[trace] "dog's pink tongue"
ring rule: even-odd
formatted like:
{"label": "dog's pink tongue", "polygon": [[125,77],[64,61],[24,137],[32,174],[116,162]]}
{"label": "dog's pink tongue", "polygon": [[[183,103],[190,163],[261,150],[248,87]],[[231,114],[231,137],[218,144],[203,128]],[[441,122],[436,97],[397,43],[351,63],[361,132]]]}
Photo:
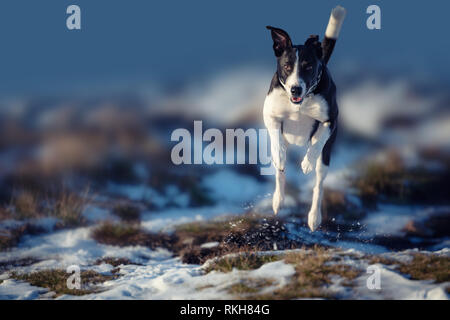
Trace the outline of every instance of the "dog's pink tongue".
{"label": "dog's pink tongue", "polygon": [[292,97],[292,100],[295,102],[299,102],[303,99],[300,97]]}

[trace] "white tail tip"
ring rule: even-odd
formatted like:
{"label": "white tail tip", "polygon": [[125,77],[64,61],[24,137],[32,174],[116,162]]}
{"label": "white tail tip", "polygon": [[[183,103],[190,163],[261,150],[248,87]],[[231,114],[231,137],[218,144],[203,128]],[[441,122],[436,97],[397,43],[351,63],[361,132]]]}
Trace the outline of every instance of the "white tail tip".
{"label": "white tail tip", "polygon": [[333,9],[331,13],[329,22],[326,30],[325,35],[327,38],[336,39],[338,38],[342,25],[346,15],[346,9],[341,6],[338,6]]}
{"label": "white tail tip", "polygon": [[333,9],[331,14],[336,20],[343,21],[346,15],[346,9],[339,5]]}

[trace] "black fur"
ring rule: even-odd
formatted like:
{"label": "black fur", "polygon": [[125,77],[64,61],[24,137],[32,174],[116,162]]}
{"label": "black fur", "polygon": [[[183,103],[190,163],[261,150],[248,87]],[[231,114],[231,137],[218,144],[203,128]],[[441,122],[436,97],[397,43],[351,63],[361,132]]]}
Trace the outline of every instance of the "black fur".
{"label": "black fur", "polygon": [[336,39],[325,37],[322,43],[322,50],[323,52],[322,59],[325,65],[329,63],[328,62],[334,49],[336,43]]}
{"label": "black fur", "polygon": [[320,95],[327,101],[328,107],[328,121],[330,122],[330,126],[331,134],[324,147],[322,151],[322,161],[325,165],[329,166],[332,147],[336,138],[337,132],[338,108],[336,97],[336,88],[335,84],[330,75],[327,67],[323,65],[323,71],[321,79],[314,93],[316,95]]}
{"label": "black fur", "polygon": [[[322,151],[322,161],[327,167],[330,163],[331,150],[337,135],[337,129],[338,107],[336,99],[336,87],[328,70],[327,65],[335,44],[336,40],[325,37],[323,45],[321,44],[317,35],[312,35],[305,41],[304,45],[293,45],[288,33],[281,29],[271,27],[267,27],[271,32],[274,43],[273,47],[275,55],[277,59],[277,70],[273,76],[268,94],[275,88],[283,87],[283,84],[292,71],[296,62],[295,60],[298,54],[298,60],[299,75],[305,82],[307,89],[313,90],[315,84],[317,85],[312,94],[322,96],[326,101],[328,105],[328,119],[323,122],[330,122],[330,126],[331,134]],[[310,140],[317,130],[320,122],[316,120],[311,131]],[[319,75],[321,80],[317,83]]]}

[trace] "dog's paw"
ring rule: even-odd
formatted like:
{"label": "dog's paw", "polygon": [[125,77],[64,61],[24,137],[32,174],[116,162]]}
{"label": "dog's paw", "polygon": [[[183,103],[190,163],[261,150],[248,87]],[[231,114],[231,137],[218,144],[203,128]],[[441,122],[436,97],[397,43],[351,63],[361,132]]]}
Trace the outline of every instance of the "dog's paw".
{"label": "dog's paw", "polygon": [[314,232],[320,225],[322,220],[321,216],[321,212],[316,210],[311,210],[308,215],[308,225],[311,230],[312,231]]}
{"label": "dog's paw", "polygon": [[277,215],[280,209],[283,204],[284,200],[284,195],[281,194],[281,192],[277,191],[276,190],[273,196],[273,200],[272,203],[274,214]]}
{"label": "dog's paw", "polygon": [[306,154],[301,163],[301,167],[304,174],[308,174],[313,171],[315,167],[316,159],[310,155],[308,154]]}

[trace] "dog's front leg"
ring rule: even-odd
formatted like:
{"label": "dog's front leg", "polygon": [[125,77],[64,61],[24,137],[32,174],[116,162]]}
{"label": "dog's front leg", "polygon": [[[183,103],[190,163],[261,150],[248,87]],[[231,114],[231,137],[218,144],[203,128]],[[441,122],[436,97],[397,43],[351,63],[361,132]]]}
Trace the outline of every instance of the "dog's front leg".
{"label": "dog's front leg", "polygon": [[308,225],[313,232],[318,228],[321,223],[322,219],[321,209],[321,205],[323,194],[323,183],[328,171],[328,166],[324,164],[322,158],[321,154],[316,161],[316,178],[315,185],[313,189],[313,195],[312,202],[310,210],[308,214]]}
{"label": "dog's front leg", "polygon": [[276,170],[276,186],[274,191],[272,204],[274,213],[277,214],[284,202],[285,180],[285,174],[286,152],[287,146],[281,131],[281,122],[271,117],[265,117],[264,121],[269,133],[271,144],[271,151],[272,161]]}
{"label": "dog's front leg", "polygon": [[280,170],[276,170],[276,183],[275,192],[274,190],[272,205],[275,216],[278,213],[284,202],[285,194],[285,172]]}
{"label": "dog's front leg", "polygon": [[322,218],[321,211],[321,205],[323,193],[323,183],[327,174],[329,161],[324,161],[323,157],[324,153],[324,147],[330,152],[326,145],[332,143],[330,137],[336,129],[329,120],[328,122],[321,123],[317,131],[312,138],[311,145],[306,154],[302,164],[302,168],[304,171],[304,163],[308,162],[308,166],[314,164],[316,173],[316,181],[313,190],[313,194],[311,208],[308,214],[308,225],[312,231],[315,231],[321,223]]}
{"label": "dog's front leg", "polygon": [[326,121],[328,122],[320,123],[318,128],[314,135],[311,137],[311,141],[306,153],[301,164],[302,170],[305,174],[307,174],[314,170],[318,159],[326,142],[329,138],[331,134],[331,121]]}

